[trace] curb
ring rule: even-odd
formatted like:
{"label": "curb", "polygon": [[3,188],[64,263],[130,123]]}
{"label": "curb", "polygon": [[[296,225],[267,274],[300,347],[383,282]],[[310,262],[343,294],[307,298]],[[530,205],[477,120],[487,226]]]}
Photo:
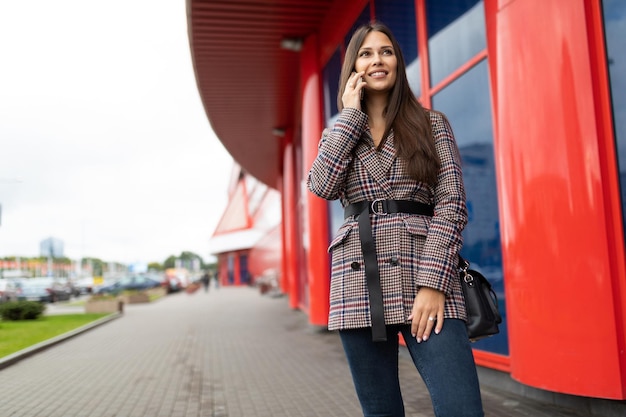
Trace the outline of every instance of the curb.
{"label": "curb", "polygon": [[118,318],[124,314],[116,312],[78,328],[33,345],[0,359],[0,370],[8,367],[20,361],[37,353],[87,331]]}

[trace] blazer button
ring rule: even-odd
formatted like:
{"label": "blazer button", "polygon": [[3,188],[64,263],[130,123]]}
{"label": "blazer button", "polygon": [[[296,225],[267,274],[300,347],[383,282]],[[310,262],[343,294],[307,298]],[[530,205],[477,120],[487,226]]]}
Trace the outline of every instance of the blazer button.
{"label": "blazer button", "polygon": [[360,263],[355,261],[351,263],[351,268],[354,270],[359,270],[360,268]]}
{"label": "blazer button", "polygon": [[400,263],[399,258],[394,256],[395,257],[393,257],[389,259],[389,263],[393,266],[398,266]]}

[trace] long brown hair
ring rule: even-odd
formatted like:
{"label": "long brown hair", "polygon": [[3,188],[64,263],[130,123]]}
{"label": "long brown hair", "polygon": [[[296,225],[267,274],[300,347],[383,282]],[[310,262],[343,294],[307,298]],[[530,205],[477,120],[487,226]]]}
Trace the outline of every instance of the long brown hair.
{"label": "long brown hair", "polygon": [[[421,106],[411,90],[408,81],[406,73],[406,65],[399,44],[389,28],[380,22],[372,22],[358,28],[354,33],[347,47],[340,77],[337,101],[339,111],[343,110],[342,96],[349,78],[354,71],[359,49],[362,45],[366,36],[371,32],[376,31],[383,33],[390,39],[397,59],[397,75],[395,84],[389,93],[387,106],[384,115],[386,122],[385,131],[383,138],[387,137],[389,131],[393,129],[397,155],[407,161],[407,173],[413,178],[431,185],[436,183],[441,163],[435,147],[430,120],[429,112]],[[362,109],[366,112],[366,105],[364,100]]]}

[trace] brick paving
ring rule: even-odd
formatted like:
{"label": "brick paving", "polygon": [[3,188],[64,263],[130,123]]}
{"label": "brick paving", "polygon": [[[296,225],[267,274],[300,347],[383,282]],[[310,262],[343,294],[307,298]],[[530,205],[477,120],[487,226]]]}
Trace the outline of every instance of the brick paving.
{"label": "brick paving", "polygon": [[[203,292],[174,294],[149,304],[127,305],[123,316],[24,359],[0,371],[0,417],[337,417],[361,415],[349,372],[337,334],[309,326],[305,312],[290,309],[286,298],[261,295],[253,288],[222,288]],[[483,387],[486,415],[490,417],[578,417],[573,411],[551,407]],[[400,360],[400,372],[407,417],[430,417],[434,416],[427,391],[404,350]]]}

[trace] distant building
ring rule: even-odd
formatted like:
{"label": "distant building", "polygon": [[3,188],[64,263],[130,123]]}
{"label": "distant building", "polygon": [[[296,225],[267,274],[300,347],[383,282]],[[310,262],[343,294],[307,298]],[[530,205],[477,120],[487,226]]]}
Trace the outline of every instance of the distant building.
{"label": "distant building", "polygon": [[46,257],[50,257],[55,258],[64,257],[64,244],[62,240],[52,237],[50,237],[40,242],[40,255]]}
{"label": "distant building", "polygon": [[270,188],[245,172],[236,162],[232,168],[229,189],[229,202],[209,242],[209,253],[217,258],[218,267],[217,276],[221,285],[250,285],[281,270],[281,253],[282,245],[280,192]]}

